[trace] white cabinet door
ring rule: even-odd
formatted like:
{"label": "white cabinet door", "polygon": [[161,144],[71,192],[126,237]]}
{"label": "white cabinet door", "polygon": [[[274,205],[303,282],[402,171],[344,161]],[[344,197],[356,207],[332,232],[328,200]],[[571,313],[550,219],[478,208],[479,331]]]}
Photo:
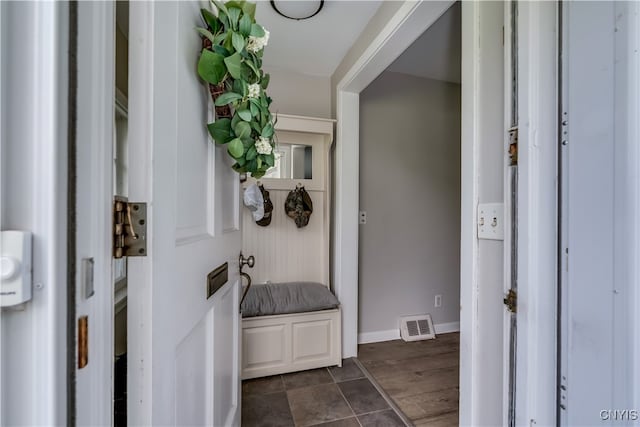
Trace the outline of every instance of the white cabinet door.
{"label": "white cabinet door", "polygon": [[[205,125],[213,119],[207,91],[195,72],[202,41],[194,28],[200,24],[200,3],[193,1],[175,2],[131,2],[129,44],[129,156],[129,201],[148,201],[148,257],[129,259],[128,322],[128,424],[133,425],[240,425],[239,336],[240,330],[238,257],[241,245],[240,212],[240,188],[238,175],[232,171],[226,150],[211,143]],[[228,282],[207,299],[207,274],[228,262]]]}

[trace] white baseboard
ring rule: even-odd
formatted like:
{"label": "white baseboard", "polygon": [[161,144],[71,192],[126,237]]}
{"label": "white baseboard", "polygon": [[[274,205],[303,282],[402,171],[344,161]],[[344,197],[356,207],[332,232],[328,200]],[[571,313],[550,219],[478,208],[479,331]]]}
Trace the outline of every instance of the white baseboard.
{"label": "white baseboard", "polygon": [[459,321],[457,322],[451,322],[447,323],[435,324],[434,327],[436,334],[442,334],[446,333],[459,332],[460,330],[460,323]]}
{"label": "white baseboard", "polygon": [[396,340],[400,339],[400,329],[392,329],[390,330],[379,331],[360,333],[358,335],[358,343],[361,344],[380,342],[387,341]]}
{"label": "white baseboard", "polygon": [[[377,331],[360,333],[358,335],[358,344],[363,344],[396,340],[401,339],[399,329],[392,329],[390,330]],[[436,334],[441,334],[453,332],[458,332],[460,329],[460,322],[450,322],[448,323],[435,324],[434,327]]]}

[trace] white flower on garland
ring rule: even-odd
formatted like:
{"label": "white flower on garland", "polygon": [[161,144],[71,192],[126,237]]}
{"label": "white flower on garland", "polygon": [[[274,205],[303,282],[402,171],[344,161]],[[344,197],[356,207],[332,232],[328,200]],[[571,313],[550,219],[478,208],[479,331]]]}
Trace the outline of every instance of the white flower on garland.
{"label": "white flower on garland", "polygon": [[250,84],[248,87],[248,98],[258,98],[260,95],[261,88],[259,84],[257,83],[253,83],[255,84]]}
{"label": "white flower on garland", "polygon": [[251,52],[256,53],[263,49],[268,43],[270,32],[263,28],[265,35],[261,37],[250,36],[247,45],[247,50]]}
{"label": "white flower on garland", "polygon": [[257,142],[255,144],[256,149],[259,154],[261,154],[268,155],[272,153],[273,148],[269,139],[263,137],[259,137]]}

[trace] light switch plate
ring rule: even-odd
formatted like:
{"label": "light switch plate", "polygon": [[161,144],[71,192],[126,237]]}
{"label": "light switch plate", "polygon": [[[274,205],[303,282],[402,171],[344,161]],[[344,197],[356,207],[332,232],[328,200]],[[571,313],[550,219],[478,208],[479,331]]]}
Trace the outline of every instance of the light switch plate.
{"label": "light switch plate", "polygon": [[504,240],[504,203],[486,203],[478,205],[478,215],[477,219],[478,233],[478,239]]}

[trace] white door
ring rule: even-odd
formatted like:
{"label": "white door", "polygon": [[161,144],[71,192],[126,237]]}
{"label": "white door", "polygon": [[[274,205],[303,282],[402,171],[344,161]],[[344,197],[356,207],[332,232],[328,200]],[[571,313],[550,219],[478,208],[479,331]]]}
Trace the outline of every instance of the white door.
{"label": "white door", "polygon": [[562,9],[563,47],[562,78],[562,176],[561,257],[561,296],[559,407],[560,425],[635,425],[640,415],[637,408],[638,360],[637,307],[638,301],[638,173],[640,166],[638,148],[638,109],[640,102],[638,87],[639,4],[635,2],[565,2]]}
{"label": "white door", "polygon": [[75,401],[71,399],[68,418],[75,417],[77,425],[110,425],[112,420],[113,322],[113,289],[111,268],[112,178],[112,158],[115,83],[114,70],[114,2],[77,2],[77,76],[71,71],[70,87],[76,86],[76,129],[75,146],[70,146],[70,152],[75,155],[75,164],[69,164],[70,169],[75,171],[75,194],[71,190],[68,196],[75,206],[75,213],[70,213],[68,219],[71,229],[75,221],[75,323],[74,371],[69,386],[74,389]]}
{"label": "white door", "polygon": [[[209,142],[205,124],[212,119],[205,88],[198,81],[195,69],[201,40],[193,29],[199,22],[199,6],[197,2],[131,3],[130,21],[129,156],[129,201],[147,203],[147,257],[130,258],[128,284],[128,422],[134,425],[238,425],[240,404],[239,363],[240,351],[239,282],[237,258],[240,251],[239,184],[237,175],[230,168],[226,153]],[[75,404],[70,408],[79,425],[107,425],[112,422],[113,306],[111,255],[113,126],[114,122],[114,2],[78,3],[77,149],[76,236],[76,334],[79,339],[86,320],[87,335],[86,364],[79,349],[75,357]],[[228,262],[228,281],[207,299],[207,273]]]}
{"label": "white door", "polygon": [[[238,257],[241,248],[240,211],[240,187],[238,175],[232,171],[226,150],[212,145],[205,124],[213,120],[211,103],[206,89],[198,80],[196,66],[202,42],[194,27],[200,25],[200,3],[193,1],[175,2],[130,2],[129,54],[129,201],[147,202],[148,257],[129,258],[128,293],[128,421],[130,425],[240,425],[240,334]],[[228,266],[228,281],[208,299],[207,275],[226,262]]]}

